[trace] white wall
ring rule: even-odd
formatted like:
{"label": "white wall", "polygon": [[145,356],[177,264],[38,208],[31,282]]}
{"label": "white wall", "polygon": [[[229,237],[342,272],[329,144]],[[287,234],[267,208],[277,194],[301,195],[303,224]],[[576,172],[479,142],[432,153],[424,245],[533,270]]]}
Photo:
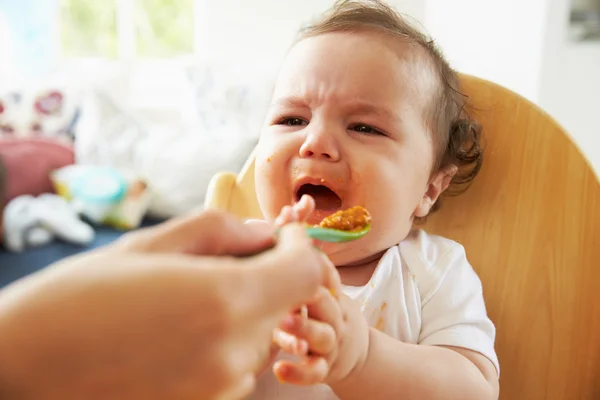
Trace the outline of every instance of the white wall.
{"label": "white wall", "polygon": [[572,45],[565,48],[560,54],[564,57],[564,63],[559,64],[553,75],[549,74],[545,77],[540,100],[541,106],[557,119],[571,134],[576,143],[587,157],[597,172],[600,173],[600,45]]}
{"label": "white wall", "polygon": [[[319,15],[333,4],[334,0],[255,0],[251,1],[233,0],[206,1],[200,0],[196,3],[205,10],[204,17],[200,22],[203,27],[200,35],[202,48],[207,56],[238,62],[247,59],[250,63],[264,58],[280,61],[289,47],[302,24]],[[420,0],[392,0],[389,2],[401,12],[408,14],[420,20],[424,17],[425,3]]]}
{"label": "white wall", "polygon": [[205,11],[206,18],[203,22],[204,38],[200,38],[202,51],[208,57],[221,59],[226,61],[254,63],[266,59],[279,61],[284,55],[301,23],[326,9],[330,2],[326,0],[292,0],[280,1],[264,0],[250,1],[228,0],[204,1],[202,6]]}
{"label": "white wall", "polygon": [[532,101],[537,101],[539,92],[543,37],[545,28],[546,0],[506,0],[500,1],[478,0],[426,0],[425,25],[441,47],[453,66],[460,71],[491,80],[518,92]]}
{"label": "white wall", "polygon": [[597,119],[600,114],[600,43],[570,43],[567,38],[568,24],[569,0],[547,0],[549,4],[548,24],[545,35],[544,56],[544,66],[542,70],[539,104],[562,124],[571,134],[576,143],[587,157],[596,171],[600,174],[600,124]]}

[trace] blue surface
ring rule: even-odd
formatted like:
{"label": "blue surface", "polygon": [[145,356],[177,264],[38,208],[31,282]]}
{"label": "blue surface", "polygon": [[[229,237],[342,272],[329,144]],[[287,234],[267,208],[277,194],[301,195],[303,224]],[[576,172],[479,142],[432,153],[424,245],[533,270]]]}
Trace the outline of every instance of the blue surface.
{"label": "blue surface", "polygon": [[[6,286],[14,281],[39,270],[53,263],[66,257],[96,248],[112,242],[122,235],[124,232],[105,227],[97,227],[95,240],[91,245],[84,247],[57,241],[43,247],[28,249],[21,253],[10,253],[0,246],[0,288]],[[141,225],[146,226],[154,225],[160,221],[154,220],[147,220]]]}

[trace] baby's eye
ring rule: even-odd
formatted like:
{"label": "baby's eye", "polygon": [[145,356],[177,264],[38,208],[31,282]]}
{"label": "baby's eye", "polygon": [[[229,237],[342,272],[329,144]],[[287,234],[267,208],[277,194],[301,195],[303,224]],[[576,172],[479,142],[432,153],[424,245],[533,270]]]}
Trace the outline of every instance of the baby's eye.
{"label": "baby's eye", "polygon": [[300,126],[308,124],[303,119],[295,117],[291,118],[284,118],[279,121],[280,126],[281,125],[292,126]]}
{"label": "baby's eye", "polygon": [[358,124],[351,126],[350,129],[360,133],[362,133],[370,135],[384,135],[383,132],[379,131],[379,130],[368,125],[362,124]]}

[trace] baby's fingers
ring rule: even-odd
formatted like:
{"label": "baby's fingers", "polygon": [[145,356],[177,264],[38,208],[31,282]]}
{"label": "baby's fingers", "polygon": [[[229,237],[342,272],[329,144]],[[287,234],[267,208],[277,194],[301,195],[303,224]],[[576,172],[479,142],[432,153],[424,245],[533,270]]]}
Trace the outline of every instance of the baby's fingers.
{"label": "baby's fingers", "polygon": [[326,323],[317,320],[304,318],[302,315],[289,315],[280,325],[282,332],[300,340],[306,341],[311,354],[328,355],[333,351],[336,345],[336,333],[332,326]]}
{"label": "baby's fingers", "polygon": [[275,221],[275,225],[279,227],[289,223],[296,222],[302,222],[306,220],[310,214],[314,211],[315,205],[314,199],[308,195],[304,195],[298,202],[291,206],[284,206]]}
{"label": "baby's fingers", "polygon": [[290,354],[300,356],[305,356],[308,352],[309,346],[306,340],[304,340],[285,332],[280,329],[275,329],[273,333],[273,342],[277,345],[284,351]]}
{"label": "baby's fingers", "polygon": [[309,357],[296,364],[290,361],[282,360],[276,362],[273,367],[273,372],[280,382],[282,382],[299,385],[311,385],[320,383],[324,381],[328,374],[329,366],[326,360],[321,357]]}
{"label": "baby's fingers", "polygon": [[294,222],[299,222],[299,216],[297,211],[291,206],[284,206],[275,221],[275,226],[280,227],[286,224]]}
{"label": "baby's fingers", "polygon": [[[309,318],[327,323],[333,327],[334,331],[340,332],[344,324],[343,317],[343,312],[336,296],[340,296],[334,291],[329,290],[324,287],[320,287],[313,301],[307,304]],[[332,285],[336,286],[339,284],[335,283]]]}
{"label": "baby's fingers", "polygon": [[315,201],[311,196],[307,195],[303,195],[299,201],[293,206],[294,210],[299,221],[305,221],[314,210],[315,208]]}

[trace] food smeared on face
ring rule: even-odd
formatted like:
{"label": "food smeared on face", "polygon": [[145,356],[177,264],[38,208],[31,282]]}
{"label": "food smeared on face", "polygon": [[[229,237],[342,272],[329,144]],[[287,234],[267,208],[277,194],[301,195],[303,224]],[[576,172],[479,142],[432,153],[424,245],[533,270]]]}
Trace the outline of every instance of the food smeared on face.
{"label": "food smeared on face", "polygon": [[357,206],[344,210],[340,210],[325,218],[321,222],[319,226],[323,228],[335,229],[345,231],[359,231],[365,229],[371,222],[371,216],[365,208],[361,206]]}
{"label": "food smeared on face", "polygon": [[293,178],[297,178],[303,172],[302,168],[298,167],[299,166],[294,166],[292,172],[292,176]]}

